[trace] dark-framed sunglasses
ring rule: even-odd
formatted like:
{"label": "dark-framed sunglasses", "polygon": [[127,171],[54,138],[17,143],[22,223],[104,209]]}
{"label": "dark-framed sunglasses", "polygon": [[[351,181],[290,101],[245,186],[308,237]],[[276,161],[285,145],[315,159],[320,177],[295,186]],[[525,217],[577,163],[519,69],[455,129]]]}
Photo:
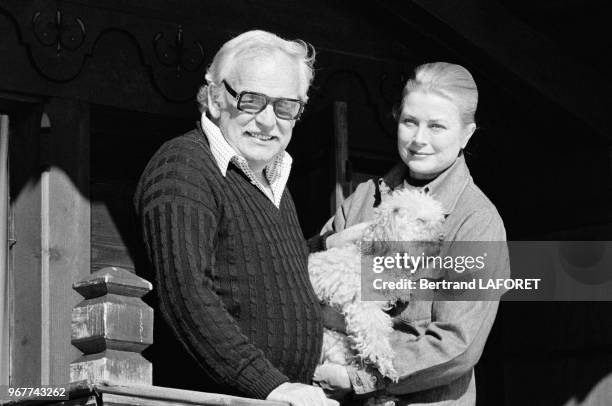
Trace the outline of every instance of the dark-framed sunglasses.
{"label": "dark-framed sunglasses", "polygon": [[295,120],[299,119],[304,109],[305,104],[302,100],[287,98],[273,98],[261,93],[249,91],[243,91],[238,94],[224,79],[223,83],[228,93],[237,100],[237,106],[238,110],[251,114],[257,114],[264,110],[268,104],[272,104],[274,113],[279,119],[288,120]]}

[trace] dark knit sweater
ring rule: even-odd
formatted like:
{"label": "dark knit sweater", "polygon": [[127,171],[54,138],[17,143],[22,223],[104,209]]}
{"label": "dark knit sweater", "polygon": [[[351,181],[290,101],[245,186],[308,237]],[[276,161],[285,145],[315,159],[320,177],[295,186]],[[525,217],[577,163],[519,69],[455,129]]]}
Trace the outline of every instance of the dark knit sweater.
{"label": "dark knit sweater", "polygon": [[309,383],[320,355],[322,332],[320,308],[310,283],[307,271],[307,249],[289,191],[285,189],[279,209],[233,164],[229,165],[226,177],[221,174],[203,133],[195,130],[163,145],[150,161],[140,181],[135,198],[135,202],[143,227],[146,248],[156,273],[156,288],[160,301],[160,310],[177,337],[213,380],[244,396],[264,398],[276,387],[286,381]]}

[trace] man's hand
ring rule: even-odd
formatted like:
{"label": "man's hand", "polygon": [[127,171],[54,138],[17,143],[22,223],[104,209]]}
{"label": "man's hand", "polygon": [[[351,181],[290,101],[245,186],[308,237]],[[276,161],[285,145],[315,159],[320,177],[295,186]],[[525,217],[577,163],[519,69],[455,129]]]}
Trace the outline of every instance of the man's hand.
{"label": "man's hand", "polygon": [[276,388],[267,396],[266,400],[271,400],[276,401],[287,402],[292,406],[339,406],[338,402],[331,399],[327,399],[322,389],[317,387],[298,383],[285,382]]}
{"label": "man's hand", "polygon": [[346,334],[346,323],[344,315],[330,306],[326,304],[321,304],[323,324],[325,328],[337,331]]}
{"label": "man's hand", "polygon": [[362,223],[356,224],[343,230],[337,233],[331,235],[325,240],[325,244],[327,249],[337,247],[353,244],[357,241],[361,239],[366,228],[370,226],[371,222],[364,222]]}
{"label": "man's hand", "polygon": [[325,363],[317,367],[314,373],[313,380],[314,384],[321,387],[327,396],[333,399],[341,399],[353,390],[346,367],[338,364],[330,363]]}

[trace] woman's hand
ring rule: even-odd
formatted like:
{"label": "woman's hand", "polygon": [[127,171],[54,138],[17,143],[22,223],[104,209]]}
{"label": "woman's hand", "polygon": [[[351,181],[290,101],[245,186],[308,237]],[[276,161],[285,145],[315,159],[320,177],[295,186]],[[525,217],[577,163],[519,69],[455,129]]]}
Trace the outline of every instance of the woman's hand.
{"label": "woman's hand", "polygon": [[322,388],[327,396],[332,399],[341,399],[352,391],[352,387],[348,372],[345,366],[332,363],[325,363],[317,367],[314,373],[313,380],[313,384]]}
{"label": "woman's hand", "polygon": [[337,233],[331,235],[326,239],[325,244],[327,249],[337,247],[353,244],[357,241],[362,238],[363,235],[366,228],[370,226],[371,222],[362,222],[364,223],[359,223],[345,229]]}

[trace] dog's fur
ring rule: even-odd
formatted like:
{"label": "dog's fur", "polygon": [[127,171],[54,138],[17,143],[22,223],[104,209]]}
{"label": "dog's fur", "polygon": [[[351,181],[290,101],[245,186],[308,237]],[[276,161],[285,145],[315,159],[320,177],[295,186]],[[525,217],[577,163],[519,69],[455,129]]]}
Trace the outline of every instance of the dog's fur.
{"label": "dog's fur", "polygon": [[[415,190],[402,189],[385,196],[382,203],[374,211],[374,219],[358,243],[311,254],[309,258],[309,272],[311,281],[318,298],[344,315],[346,323],[346,334],[326,329],[324,334],[321,363],[329,362],[345,365],[361,365],[368,364],[375,368],[384,376],[394,381],[399,378],[393,364],[394,352],[390,344],[389,337],[392,330],[392,319],[385,311],[393,307],[397,301],[407,301],[410,297],[393,292],[383,292],[389,300],[379,301],[361,301],[361,255],[377,256],[386,255],[398,251],[396,243],[412,241],[440,243],[443,239],[442,228],[444,217],[441,204],[429,195]],[[415,250],[415,246],[409,245],[409,249]],[[420,251],[411,254],[419,255]]]}

